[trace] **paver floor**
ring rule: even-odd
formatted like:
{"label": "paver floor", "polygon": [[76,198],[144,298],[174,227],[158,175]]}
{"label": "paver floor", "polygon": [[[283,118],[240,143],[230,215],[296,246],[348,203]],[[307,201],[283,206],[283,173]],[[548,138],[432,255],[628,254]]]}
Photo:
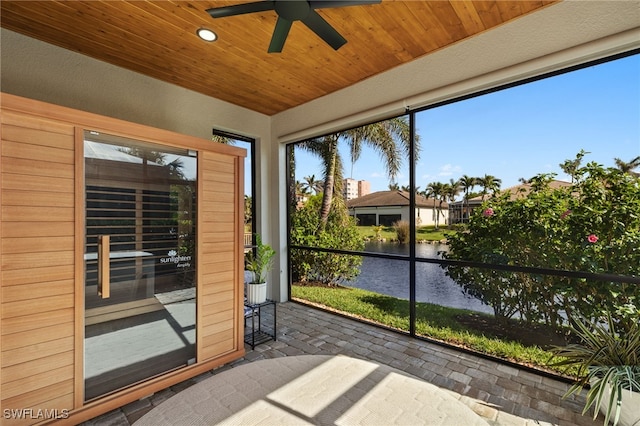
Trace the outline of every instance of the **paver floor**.
{"label": "paver floor", "polygon": [[491,425],[572,425],[589,426],[602,424],[601,418],[595,421],[588,414],[582,417],[583,397],[561,398],[570,385],[565,382],[432,343],[411,338],[397,333],[292,302],[278,304],[278,320],[277,341],[266,342],[252,350],[248,346],[245,357],[230,364],[206,373],[86,422],[85,426],[129,425],[172,396],[214,375],[245,364],[260,360],[300,355],[343,355],[370,361],[405,372],[448,391]]}

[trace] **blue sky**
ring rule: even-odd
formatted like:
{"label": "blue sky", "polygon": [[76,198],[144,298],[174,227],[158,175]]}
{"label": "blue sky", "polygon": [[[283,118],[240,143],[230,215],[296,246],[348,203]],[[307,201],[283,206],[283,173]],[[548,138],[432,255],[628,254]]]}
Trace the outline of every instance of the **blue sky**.
{"label": "blue sky", "polygon": [[[433,181],[447,182],[465,175],[473,176],[494,175],[502,180],[502,188],[517,185],[520,177],[529,178],[539,173],[558,173],[558,179],[568,180],[558,165],[568,159],[573,159],[580,149],[590,152],[583,161],[595,161],[606,166],[614,166],[614,156],[628,162],[640,154],[640,54],[630,57],[590,67],[577,71],[418,113],[416,117],[416,129],[421,141],[422,150],[416,171],[416,183],[422,190]],[[344,176],[371,181],[372,191],[388,190],[389,180],[377,155],[369,150],[364,150],[360,159],[352,167],[347,150],[343,150]],[[302,181],[305,176],[315,174],[317,180],[323,177],[318,158],[296,150],[296,179]],[[400,185],[408,185],[408,166],[406,162],[398,179]]]}

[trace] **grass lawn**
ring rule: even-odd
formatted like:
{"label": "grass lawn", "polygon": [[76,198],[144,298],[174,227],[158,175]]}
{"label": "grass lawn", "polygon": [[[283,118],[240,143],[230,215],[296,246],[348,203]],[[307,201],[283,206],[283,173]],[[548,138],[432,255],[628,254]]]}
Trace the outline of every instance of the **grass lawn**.
{"label": "grass lawn", "polygon": [[[439,230],[435,230],[433,226],[428,227],[418,227],[416,234],[416,238],[419,242],[420,240],[431,241],[438,241],[446,239],[446,233],[450,234],[456,232],[441,226]],[[375,239],[376,233],[373,226],[357,226],[358,231],[361,236],[366,239]],[[397,239],[395,231],[393,227],[383,227],[381,233],[381,237],[388,241],[393,241]]]}
{"label": "grass lawn", "polygon": [[[416,333],[425,336],[526,365],[538,367],[547,370],[554,370],[549,365],[552,354],[536,345],[527,344],[507,338],[494,336],[486,324],[493,322],[493,317],[465,310],[444,307],[427,303],[417,303]],[[401,330],[409,331],[409,301],[355,288],[339,287],[305,286],[293,285],[292,290],[293,298],[301,299],[339,311],[343,313]],[[517,336],[527,329],[514,322],[512,332]],[[477,329],[471,325],[474,320],[483,325]],[[566,373],[563,370],[556,368],[556,372]]]}

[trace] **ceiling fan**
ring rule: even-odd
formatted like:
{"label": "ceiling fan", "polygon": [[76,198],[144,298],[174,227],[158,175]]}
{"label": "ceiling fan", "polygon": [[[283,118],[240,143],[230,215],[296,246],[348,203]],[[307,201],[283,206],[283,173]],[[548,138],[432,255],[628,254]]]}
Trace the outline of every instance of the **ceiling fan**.
{"label": "ceiling fan", "polygon": [[206,10],[212,18],[218,18],[250,13],[274,10],[278,16],[276,24],[268,50],[269,53],[281,52],[293,22],[300,21],[314,32],[336,51],[347,42],[330,24],[317,13],[315,9],[374,4],[380,3],[381,0],[294,0],[273,0],[271,1],[261,1],[236,5],[213,8]]}

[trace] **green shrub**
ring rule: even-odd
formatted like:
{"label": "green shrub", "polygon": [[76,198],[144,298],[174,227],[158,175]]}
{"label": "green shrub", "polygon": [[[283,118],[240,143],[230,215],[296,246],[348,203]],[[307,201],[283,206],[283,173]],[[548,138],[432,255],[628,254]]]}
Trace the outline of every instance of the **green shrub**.
{"label": "green shrub", "polygon": [[[471,215],[468,231],[449,236],[449,251],[443,255],[447,259],[463,260],[494,264],[512,265],[630,276],[640,276],[640,179],[632,174],[590,163],[576,170],[573,184],[563,188],[550,188],[551,175],[539,175],[533,178],[530,192],[513,199],[507,194],[498,195],[488,200]],[[640,284],[533,274],[443,265],[447,272],[465,291],[492,306],[496,316],[507,318],[519,315],[527,321],[559,327],[565,325],[567,316],[575,313],[594,322],[602,321],[610,311],[616,323],[624,327],[634,321],[640,321]]]}
{"label": "green shrub", "polygon": [[[358,233],[354,218],[350,217],[341,199],[334,199],[326,225],[323,230],[320,225],[319,212],[322,200],[321,195],[310,197],[303,207],[294,212],[291,219],[291,243],[295,245],[301,245],[313,247],[360,251],[364,250],[364,242]],[[359,274],[362,258],[358,256],[321,252],[299,249],[291,249],[291,258],[292,278],[294,282],[306,282],[317,281],[327,285],[334,285],[354,278]]]}

